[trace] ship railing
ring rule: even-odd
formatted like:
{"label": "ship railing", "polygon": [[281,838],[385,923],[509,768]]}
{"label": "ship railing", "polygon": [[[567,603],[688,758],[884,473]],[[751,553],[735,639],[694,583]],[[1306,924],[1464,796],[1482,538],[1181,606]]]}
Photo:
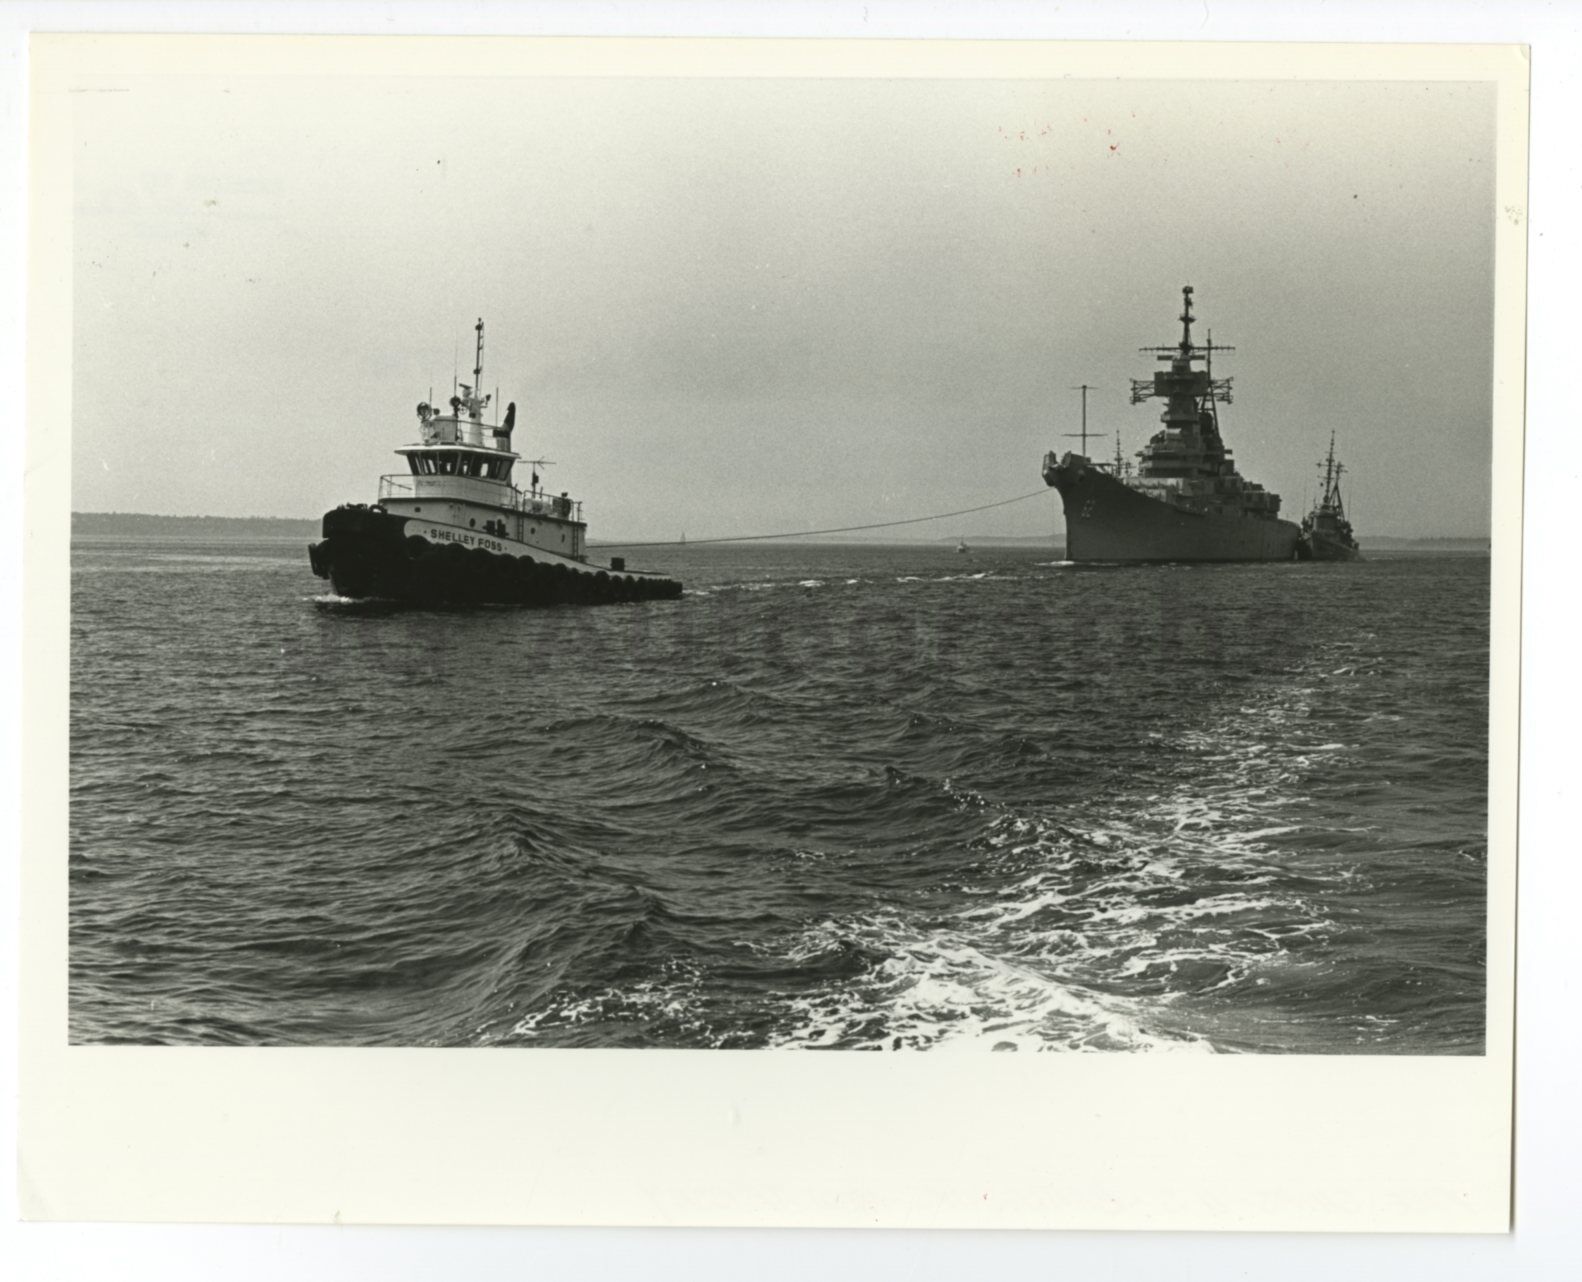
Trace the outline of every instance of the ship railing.
{"label": "ship railing", "polygon": [[472,502],[505,509],[526,515],[582,521],[582,505],[580,501],[536,489],[527,491],[519,490],[508,481],[443,474],[436,475],[398,473],[381,476],[379,486],[379,500],[402,499],[422,499]]}
{"label": "ship railing", "polygon": [[531,516],[546,516],[575,521],[582,521],[582,502],[567,497],[536,490],[530,492],[514,491],[514,509]]}

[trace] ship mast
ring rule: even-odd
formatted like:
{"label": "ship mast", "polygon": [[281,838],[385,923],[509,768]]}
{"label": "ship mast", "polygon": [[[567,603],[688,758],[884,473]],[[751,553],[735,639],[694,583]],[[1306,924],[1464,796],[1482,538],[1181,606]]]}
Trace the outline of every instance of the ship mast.
{"label": "ship mast", "polygon": [[1070,390],[1079,390],[1081,394],[1081,433],[1064,433],[1066,437],[1081,437],[1081,443],[1082,457],[1087,458],[1087,441],[1089,436],[1102,437],[1109,433],[1089,433],[1087,426],[1087,393],[1091,390],[1090,385],[1084,384]]}
{"label": "ship mast", "polygon": [[1341,477],[1345,469],[1344,465],[1336,461],[1334,448],[1335,434],[1332,429],[1328,452],[1322,465],[1324,469],[1323,494],[1319,506],[1321,510],[1332,513],[1339,517],[1344,517],[1344,507],[1340,492]]}
{"label": "ship mast", "polygon": [[482,404],[476,395],[481,389],[482,360],[484,344],[484,321],[480,317],[475,327],[476,335],[476,353],[474,373],[473,394],[468,405],[470,417],[476,422],[481,418]]}
{"label": "ship mast", "polygon": [[[1230,401],[1230,380],[1222,380],[1223,387],[1218,387],[1213,379],[1212,372],[1212,354],[1216,347],[1212,340],[1212,329],[1207,330],[1207,342],[1204,348],[1205,371],[1208,389],[1206,398],[1216,434],[1219,430],[1217,411],[1219,397],[1215,392],[1222,392],[1226,401]],[[1234,350],[1225,347],[1221,347],[1217,350]]]}
{"label": "ship mast", "polygon": [[[1211,330],[1206,345],[1194,344],[1190,329],[1195,320],[1192,310],[1193,287],[1187,285],[1182,288],[1183,310],[1179,318],[1183,326],[1181,339],[1173,346],[1144,347],[1140,351],[1170,365],[1170,373],[1160,372],[1150,379],[1132,379],[1132,404],[1156,397],[1167,400],[1167,407],[1160,419],[1167,427],[1186,433],[1196,433],[1199,413],[1207,406],[1214,413],[1217,433],[1217,402],[1231,402],[1231,378],[1213,380],[1211,371],[1212,351],[1235,351],[1231,346],[1213,344]],[[1193,369],[1193,361],[1204,360],[1207,367],[1200,374]]]}
{"label": "ship mast", "polygon": [[[475,366],[473,371],[474,381],[471,385],[456,383],[453,374],[453,386],[457,389],[449,401],[452,413],[459,422],[464,410],[473,425],[481,425],[483,412],[495,397],[489,394],[481,394],[482,361],[484,344],[484,323],[481,317],[475,326],[476,340]],[[478,444],[480,440],[469,438],[469,443]],[[420,408],[420,418],[424,411]]]}

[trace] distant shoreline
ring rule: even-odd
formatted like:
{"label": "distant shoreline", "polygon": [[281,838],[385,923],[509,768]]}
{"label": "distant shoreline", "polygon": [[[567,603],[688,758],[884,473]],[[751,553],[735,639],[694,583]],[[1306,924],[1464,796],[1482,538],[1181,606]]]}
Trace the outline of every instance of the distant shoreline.
{"label": "distant shoreline", "polygon": [[320,533],[320,521],[316,519],[249,517],[244,518],[167,516],[135,513],[73,513],[71,519],[72,536],[139,538],[182,537],[248,538],[318,538]]}
{"label": "distant shoreline", "polygon": [[[245,539],[317,539],[321,533],[319,519],[255,517],[171,516],[138,513],[71,513],[71,536],[138,539],[180,538]],[[966,535],[932,538],[896,539],[829,538],[789,538],[746,541],[784,545],[856,545],[954,548],[963,539],[971,549],[1033,547],[1064,551],[1064,543],[1058,536]],[[1487,538],[1370,536],[1362,533],[1358,539],[1365,553],[1370,550],[1434,553],[1489,554],[1490,542]],[[645,543],[659,546],[661,540],[643,539],[624,544],[617,540],[589,539],[589,549],[607,547],[616,550]],[[668,543],[673,547],[732,546],[702,538],[690,543]]]}

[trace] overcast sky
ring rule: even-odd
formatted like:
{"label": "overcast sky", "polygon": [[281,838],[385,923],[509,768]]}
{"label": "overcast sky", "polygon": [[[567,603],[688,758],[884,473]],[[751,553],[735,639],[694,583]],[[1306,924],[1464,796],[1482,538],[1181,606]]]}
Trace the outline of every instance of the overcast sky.
{"label": "overcast sky", "polygon": [[[593,538],[692,538],[847,525],[947,511],[1039,490],[1043,451],[1075,447],[1079,383],[1090,383],[1089,424],[1133,453],[1156,427],[1160,404],[1129,405],[1129,380],[1154,368],[1138,347],[1175,341],[1181,285],[1192,283],[1202,328],[1237,349],[1214,366],[1236,382],[1221,425],[1245,475],[1283,494],[1287,516],[1300,516],[1333,427],[1360,533],[1481,536],[1488,532],[1494,203],[1493,87],[1456,84],[687,79],[358,81],[176,77],[131,81],[130,92],[76,94],[74,510],[313,517],[343,501],[368,501],[418,427],[413,407],[471,369],[472,324],[486,318],[485,387],[518,404],[517,450],[555,460],[546,481],[584,500]],[[902,534],[1059,532],[1054,492],[1026,503]]]}

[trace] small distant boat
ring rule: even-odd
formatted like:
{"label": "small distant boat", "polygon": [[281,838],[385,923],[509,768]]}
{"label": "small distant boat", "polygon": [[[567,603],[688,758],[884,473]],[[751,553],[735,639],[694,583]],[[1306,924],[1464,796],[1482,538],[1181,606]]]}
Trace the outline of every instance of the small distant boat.
{"label": "small distant boat", "polygon": [[621,556],[602,567],[589,560],[580,502],[541,490],[537,468],[548,460],[533,460],[530,487],[518,488],[511,475],[519,456],[511,449],[516,407],[512,402],[498,424],[483,421],[491,396],[480,393],[485,324],[479,320],[473,385],[460,384],[447,413],[426,403],[417,405],[420,441],[395,450],[407,462],[407,472],[382,477],[375,504],[345,504],[324,514],[321,542],[309,546],[310,567],[342,596],[428,604],[589,604],[680,597],[682,583],[658,573],[627,570]]}
{"label": "small distant boat", "polygon": [[958,540],[958,545],[955,551],[959,554],[965,554],[971,552],[963,537],[963,539]]}
{"label": "small distant boat", "polygon": [[1328,455],[1324,463],[1324,486],[1322,496],[1302,522],[1297,552],[1299,558],[1304,560],[1343,561],[1360,559],[1361,552],[1346,514],[1340,491],[1340,476],[1346,469],[1334,457],[1334,435],[1332,431]]}

